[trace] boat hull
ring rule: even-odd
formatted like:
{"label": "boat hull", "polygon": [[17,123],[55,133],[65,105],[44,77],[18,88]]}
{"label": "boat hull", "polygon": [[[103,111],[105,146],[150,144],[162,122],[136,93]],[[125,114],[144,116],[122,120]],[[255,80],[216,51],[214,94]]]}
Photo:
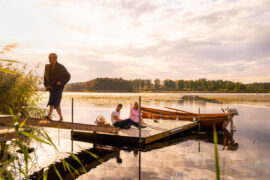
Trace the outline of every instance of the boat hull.
{"label": "boat hull", "polygon": [[186,113],[182,113],[169,111],[156,109],[143,107],[141,108],[142,112],[142,117],[145,118],[149,119],[168,120],[176,120],[195,121],[200,121],[200,128],[207,129],[212,129],[214,125],[218,129],[226,129],[226,128],[231,121],[232,119],[232,115],[231,117],[229,113],[207,114],[200,114],[200,116],[197,114],[188,112]]}

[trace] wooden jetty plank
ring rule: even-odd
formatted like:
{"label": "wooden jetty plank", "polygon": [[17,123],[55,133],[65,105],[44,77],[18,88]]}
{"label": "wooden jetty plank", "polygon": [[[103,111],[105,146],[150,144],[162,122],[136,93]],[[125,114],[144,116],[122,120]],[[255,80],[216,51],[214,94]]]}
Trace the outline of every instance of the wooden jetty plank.
{"label": "wooden jetty plank", "polygon": [[[191,125],[192,127],[196,126],[196,122],[188,121],[178,121],[172,120],[168,121],[158,120],[158,122],[154,122],[154,120],[150,119],[144,119],[144,121],[147,125],[147,127],[142,129],[141,135],[143,139],[144,138],[149,137],[158,134],[179,128],[187,125]],[[129,128],[131,129],[122,129],[119,131],[119,135],[123,136],[138,137],[139,137],[139,132],[138,128],[134,127]],[[186,127],[188,128],[190,126]]]}
{"label": "wooden jetty plank", "polygon": [[196,122],[192,122],[194,123],[187,124],[183,126],[175,128],[176,129],[169,130],[162,133],[151,136],[145,139],[145,144],[149,144],[150,143],[164,138],[172,135],[175,134],[182,132],[183,132],[196,126],[197,124]]}
{"label": "wooden jetty plank", "polygon": [[[0,126],[0,142],[5,142],[11,140],[15,138],[17,138],[16,136],[15,129],[13,128],[11,128],[7,126]],[[19,139],[23,139],[26,137],[21,134],[19,134],[18,136]],[[22,130],[24,129],[20,129],[20,131]]]}
{"label": "wooden jetty plank", "polygon": [[11,133],[15,132],[15,129],[13,128],[11,128],[7,126],[0,126],[0,135],[6,134],[7,133]]}
{"label": "wooden jetty plank", "polygon": [[[25,125],[41,127],[59,128],[64,129],[71,129],[75,130],[88,131],[102,132],[111,133],[117,133],[119,130],[119,128],[106,126],[101,126],[85,124],[75,123],[66,122],[56,121],[49,121],[40,119],[30,118],[25,122]],[[12,125],[13,121],[12,117],[8,116],[0,116],[0,124],[8,125]],[[19,122],[23,122],[25,119],[26,118],[21,118],[20,117]]]}

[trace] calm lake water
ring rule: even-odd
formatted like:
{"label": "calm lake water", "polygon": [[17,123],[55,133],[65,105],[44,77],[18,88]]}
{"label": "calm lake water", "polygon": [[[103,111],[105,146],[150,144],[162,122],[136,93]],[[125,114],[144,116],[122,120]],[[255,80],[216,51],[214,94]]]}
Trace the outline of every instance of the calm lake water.
{"label": "calm lake water", "polygon": [[[199,108],[202,113],[217,113],[222,112],[221,109],[226,107],[237,108],[240,114],[233,119],[237,130],[233,133],[230,132],[230,127],[227,127],[228,131],[222,134],[220,131],[218,146],[220,170],[222,179],[269,179],[270,173],[270,123],[269,119],[270,115],[270,109],[259,104],[248,105],[248,103],[234,104],[218,104],[190,98],[187,100],[182,100],[182,95],[200,95],[198,94],[157,94],[149,93],[145,94],[127,93],[65,93],[62,104],[64,117],[64,121],[71,121],[71,98],[74,98],[74,121],[79,123],[92,124],[98,115],[103,115],[108,122],[110,122],[110,115],[118,103],[124,104],[121,114],[121,118],[128,117],[131,104],[135,101],[138,101],[138,97],[142,95],[142,105],[145,106],[161,108],[168,106],[197,113]],[[202,179],[215,179],[215,170],[214,147],[212,136],[204,133],[197,134],[194,133],[183,136],[179,135],[166,142],[161,142],[148,151],[139,153],[131,149],[127,150],[120,150],[109,146],[106,151],[99,151],[100,155],[104,155],[104,161],[101,165],[98,161],[92,160],[85,160],[89,167],[86,174],[81,175],[76,179],[139,179],[139,171],[141,171],[141,179]],[[75,141],[71,142],[70,131],[68,130],[46,129],[59,149],[58,153],[51,147],[37,144],[33,145],[36,149],[34,153],[32,172],[51,164],[60,159],[67,158],[72,150],[72,142],[73,144],[73,152],[78,153],[84,149],[93,150],[93,144]],[[44,102],[40,106],[45,107],[45,102],[48,94],[44,94]]]}

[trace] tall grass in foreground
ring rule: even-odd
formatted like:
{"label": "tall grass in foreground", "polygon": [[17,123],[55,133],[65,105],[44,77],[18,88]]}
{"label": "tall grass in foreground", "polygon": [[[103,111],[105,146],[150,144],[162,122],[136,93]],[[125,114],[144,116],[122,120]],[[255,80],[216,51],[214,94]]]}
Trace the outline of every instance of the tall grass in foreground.
{"label": "tall grass in foreground", "polygon": [[10,109],[10,114],[12,114],[13,122],[9,129],[13,130],[14,128],[15,132],[15,137],[13,141],[12,142],[13,146],[11,147],[16,151],[11,154],[11,152],[10,145],[4,144],[2,142],[1,151],[1,157],[2,157],[0,162],[1,166],[0,171],[0,179],[13,179],[19,176],[23,176],[26,179],[28,179],[30,172],[29,164],[31,163],[32,159],[30,155],[29,150],[28,143],[25,143],[24,138],[22,138],[22,135],[27,138],[43,144],[47,144],[54,147],[57,151],[56,147],[46,132],[42,132],[42,137],[39,133],[39,135],[34,134],[32,130],[28,128],[28,131],[26,131],[22,128],[27,120],[29,118],[26,118],[23,122],[19,123],[20,116],[19,114],[15,115],[14,115],[12,111]]}
{"label": "tall grass in foreground", "polygon": [[[50,137],[45,131],[41,131],[37,134],[33,133],[33,129],[28,128],[28,132],[23,129],[25,122],[29,119],[27,118],[22,122],[19,121],[21,115],[14,115],[12,111],[11,112],[13,120],[13,124],[9,128],[15,130],[15,137],[13,141],[13,146],[12,148],[16,150],[15,153],[10,153],[11,151],[9,145],[4,145],[2,142],[1,147],[0,170],[0,180],[5,179],[16,179],[22,176],[26,179],[28,179],[30,174],[33,173],[30,168],[30,164],[32,160],[32,156],[30,155],[29,150],[28,143],[25,143],[24,139],[21,138],[21,135],[35,142],[48,145],[54,147],[55,153],[59,153],[57,148]],[[79,175],[79,172],[68,163],[64,160],[61,161],[66,171],[72,174],[75,173]],[[52,165],[59,179],[63,179],[62,178],[56,167],[52,164],[49,168],[44,170],[42,176],[43,179],[47,179],[48,170]],[[84,166],[76,155],[70,153],[71,157],[73,158],[80,164],[86,174],[85,166]]]}
{"label": "tall grass in foreground", "polygon": [[216,178],[218,180],[220,180],[220,175],[219,164],[218,149],[217,147],[218,141],[216,129],[216,127],[214,124],[213,128],[213,132],[214,146],[215,158],[215,162]]}
{"label": "tall grass in foreground", "polygon": [[42,116],[45,112],[37,108],[37,103],[39,102],[40,98],[37,93],[39,89],[39,85],[41,84],[41,79],[34,70],[27,70],[27,66],[21,64],[17,67],[18,62],[10,60],[0,60],[0,114],[9,114],[9,108],[11,108],[15,114],[20,113],[25,117],[31,115],[31,117]]}

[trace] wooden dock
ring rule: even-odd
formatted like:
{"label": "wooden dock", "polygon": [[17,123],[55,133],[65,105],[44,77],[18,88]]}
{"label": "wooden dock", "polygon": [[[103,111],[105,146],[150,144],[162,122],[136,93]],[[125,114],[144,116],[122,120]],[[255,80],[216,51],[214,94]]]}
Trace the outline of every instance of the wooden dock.
{"label": "wooden dock", "polygon": [[[24,124],[24,126],[30,126],[43,127],[56,128],[67,129],[85,131],[104,132],[109,133],[113,133],[117,134],[119,130],[119,128],[107,126],[101,126],[85,124],[77,123],[66,122],[56,121],[50,121],[41,119],[29,118]],[[13,124],[13,121],[12,116],[6,115],[0,115],[0,124],[5,126],[9,126]],[[19,121],[20,123],[24,121],[26,119],[24,118],[20,118]]]}
{"label": "wooden dock", "polygon": [[[170,136],[193,128],[197,125],[197,122],[187,121],[162,121],[154,122],[154,120],[150,119],[144,119],[145,123],[147,124],[147,128],[143,128],[141,132],[141,144],[144,145]],[[94,141],[98,142],[109,141],[114,142],[118,142],[124,144],[140,145],[139,144],[139,132],[138,128],[134,127],[129,128],[131,129],[121,129],[118,133],[118,135],[105,133],[94,133],[78,131],[73,131],[72,134],[72,139],[77,141],[90,142]]]}
{"label": "wooden dock", "polygon": [[[73,140],[88,142],[95,140],[102,142],[102,141],[106,140],[124,143],[128,144],[139,145],[139,131],[137,127],[132,127],[129,129],[120,129],[115,127],[109,126],[101,126],[85,124],[67,122],[55,121],[51,121],[40,119],[29,118],[24,124],[25,127],[30,126],[43,127],[54,128],[69,129],[73,130],[72,135]],[[147,128],[143,128],[141,132],[141,145],[148,144],[156,141],[187,130],[194,128],[197,124],[197,122],[189,121],[180,121],[170,120],[166,121],[160,120],[156,122],[152,119],[144,119],[145,123],[147,124]],[[0,115],[0,124],[6,126],[10,126],[14,123],[11,116],[4,115]],[[26,118],[20,118],[18,122],[23,122]]]}

